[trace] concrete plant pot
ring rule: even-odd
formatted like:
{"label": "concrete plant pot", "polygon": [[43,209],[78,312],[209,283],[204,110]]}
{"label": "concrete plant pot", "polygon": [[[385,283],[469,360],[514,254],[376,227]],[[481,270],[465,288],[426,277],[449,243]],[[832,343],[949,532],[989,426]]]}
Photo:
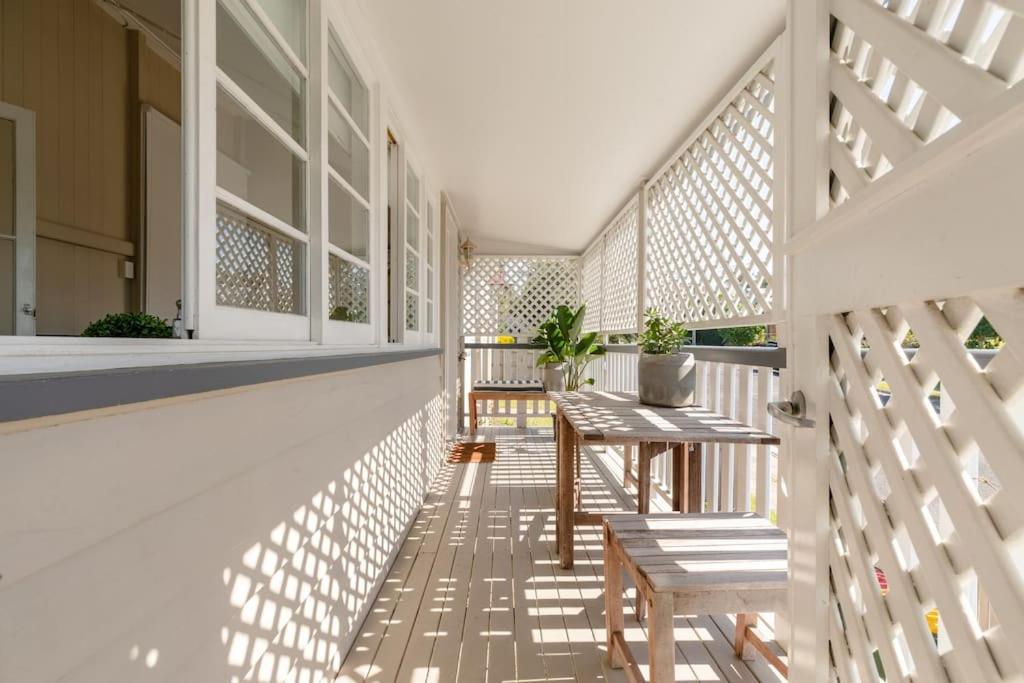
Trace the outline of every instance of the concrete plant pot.
{"label": "concrete plant pot", "polygon": [[544,390],[551,392],[561,392],[565,390],[565,385],[563,369],[565,364],[560,363],[549,363],[544,366],[542,374],[542,381]]}
{"label": "concrete plant pot", "polygon": [[642,404],[664,407],[683,407],[692,405],[695,399],[696,383],[695,360],[691,353],[683,353],[656,355],[641,353],[639,357],[638,377],[639,399]]}

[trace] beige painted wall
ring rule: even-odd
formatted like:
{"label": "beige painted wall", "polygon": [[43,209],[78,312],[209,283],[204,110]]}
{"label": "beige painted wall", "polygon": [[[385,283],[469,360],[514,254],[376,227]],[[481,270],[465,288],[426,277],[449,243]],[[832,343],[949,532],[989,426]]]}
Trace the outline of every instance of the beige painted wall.
{"label": "beige painted wall", "polygon": [[442,460],[441,357],[433,357],[184,399],[0,436],[0,665],[0,681],[73,681],[143,683],[150,681],[225,682],[244,679],[256,669],[274,674],[257,680],[284,680],[290,671],[316,681],[341,658]]}
{"label": "beige painted wall", "polygon": [[[137,188],[132,183],[142,169],[132,137],[138,134],[141,103],[149,103],[175,120],[180,120],[180,76],[177,70],[143,45],[134,56],[128,32],[91,0],[0,0],[0,100],[35,111],[36,115],[37,211],[42,234],[49,225],[64,226],[137,245],[141,219]],[[87,245],[66,241],[75,232],[65,232],[61,248],[41,242],[37,257],[37,333],[42,334],[78,334],[87,323],[105,313],[128,310],[137,298],[138,281],[123,280],[118,264],[126,257],[106,251],[104,257],[81,249]],[[46,282],[67,280],[66,267],[88,262],[112,262],[113,267],[79,267],[72,276],[76,282],[86,282],[92,296],[85,298]],[[77,252],[69,262],[68,251]]]}

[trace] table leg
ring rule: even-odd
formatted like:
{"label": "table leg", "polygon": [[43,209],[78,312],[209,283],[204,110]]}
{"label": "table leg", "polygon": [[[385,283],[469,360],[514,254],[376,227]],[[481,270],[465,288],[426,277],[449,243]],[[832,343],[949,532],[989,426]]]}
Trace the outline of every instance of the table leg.
{"label": "table leg", "polygon": [[624,471],[623,480],[623,484],[624,488],[628,489],[633,479],[632,473],[633,455],[634,446],[630,445],[625,445],[623,448],[623,467]]}
{"label": "table leg", "polygon": [[672,455],[672,510],[679,512],[688,512],[687,505],[687,472],[689,464],[688,455],[688,444],[682,443],[673,446]]}
{"label": "table leg", "polygon": [[573,465],[576,437],[575,432],[567,419],[561,415],[559,424],[560,438],[558,453],[558,476],[559,498],[558,522],[560,527],[558,533],[560,564],[563,569],[569,569],[573,567],[574,559],[574,486]]}
{"label": "table leg", "polygon": [[620,668],[621,664],[615,656],[615,633],[624,634],[623,585],[622,566],[615,548],[611,541],[610,532],[605,525],[604,532],[604,583],[607,645],[606,664],[611,668]]}
{"label": "table leg", "polygon": [[477,400],[475,392],[469,392],[469,432],[470,436],[474,436],[476,433],[478,424],[477,411]]}
{"label": "table leg", "polygon": [[648,442],[642,442],[639,444],[638,473],[638,514],[648,514],[650,510],[651,470],[651,463],[654,446]]}
{"label": "table leg", "polygon": [[674,604],[673,593],[657,593],[651,592],[649,598],[648,640],[651,683],[675,683],[675,668]]}
{"label": "table leg", "polygon": [[555,444],[555,455],[556,459],[555,468],[555,487],[554,498],[555,520],[555,548],[557,553],[560,546],[561,520],[561,475],[561,468],[559,464],[559,458],[561,451],[560,431],[561,410],[556,408],[556,412],[552,415]]}
{"label": "table leg", "polygon": [[702,462],[703,444],[696,443],[688,455],[687,476],[685,510],[691,513],[699,513],[704,512],[703,500],[701,487],[702,473]]}

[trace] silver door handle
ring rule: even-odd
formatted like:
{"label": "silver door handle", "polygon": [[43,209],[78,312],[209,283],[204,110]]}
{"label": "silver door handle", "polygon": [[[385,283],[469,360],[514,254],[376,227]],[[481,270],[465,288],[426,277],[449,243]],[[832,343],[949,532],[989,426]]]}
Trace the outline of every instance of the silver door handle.
{"label": "silver door handle", "polygon": [[770,415],[784,423],[800,428],[811,428],[815,427],[815,421],[806,417],[806,402],[802,391],[795,391],[788,401],[769,402],[767,408]]}

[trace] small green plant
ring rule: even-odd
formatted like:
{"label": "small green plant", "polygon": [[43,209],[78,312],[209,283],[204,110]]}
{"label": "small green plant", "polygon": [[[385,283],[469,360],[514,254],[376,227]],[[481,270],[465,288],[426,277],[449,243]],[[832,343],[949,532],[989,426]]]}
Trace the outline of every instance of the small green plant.
{"label": "small green plant", "polygon": [[645,330],[639,335],[638,343],[642,352],[651,355],[665,355],[679,352],[685,343],[688,332],[682,323],[672,321],[666,317],[659,314],[655,308],[650,308],[645,311]]}
{"label": "small green plant", "polygon": [[751,326],[724,328],[718,330],[720,336],[725,346],[755,346],[763,344],[766,338],[766,327],[759,325],[755,326]]}
{"label": "small green plant", "polygon": [[89,324],[82,333],[82,337],[131,338],[170,338],[173,334],[173,330],[166,320],[142,312],[111,313],[102,318]]}
{"label": "small green plant", "polygon": [[541,324],[538,336],[534,338],[533,342],[544,346],[546,350],[537,360],[537,367],[552,363],[563,364],[563,373],[566,391],[578,391],[582,384],[594,384],[593,378],[583,379],[583,375],[587,366],[594,358],[605,355],[605,348],[597,342],[597,333],[593,332],[581,335],[582,326],[586,308],[583,304],[575,311],[563,304],[557,308],[548,320]]}

